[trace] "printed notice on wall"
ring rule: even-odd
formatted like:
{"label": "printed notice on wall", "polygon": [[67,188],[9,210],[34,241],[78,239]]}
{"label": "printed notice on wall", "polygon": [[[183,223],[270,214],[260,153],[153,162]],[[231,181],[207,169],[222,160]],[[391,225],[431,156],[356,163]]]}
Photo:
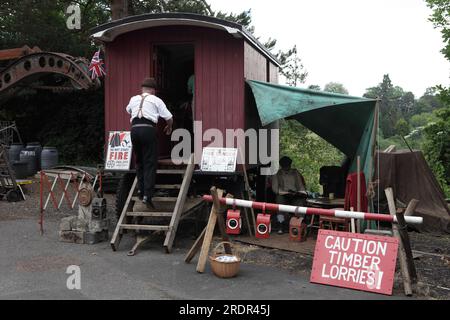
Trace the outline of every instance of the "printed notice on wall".
{"label": "printed notice on wall", "polygon": [[235,148],[204,148],[203,151],[201,163],[201,171],[208,172],[235,172],[236,168],[237,152],[239,151]]}
{"label": "printed notice on wall", "polygon": [[125,171],[130,169],[132,153],[131,133],[127,131],[125,132],[114,131],[109,133],[108,148],[105,166],[105,170],[121,171]]}
{"label": "printed notice on wall", "polygon": [[366,291],[390,295],[392,294],[393,283],[398,249],[398,239],[391,237],[386,237],[348,233],[321,229],[317,239],[311,276],[311,282]]}

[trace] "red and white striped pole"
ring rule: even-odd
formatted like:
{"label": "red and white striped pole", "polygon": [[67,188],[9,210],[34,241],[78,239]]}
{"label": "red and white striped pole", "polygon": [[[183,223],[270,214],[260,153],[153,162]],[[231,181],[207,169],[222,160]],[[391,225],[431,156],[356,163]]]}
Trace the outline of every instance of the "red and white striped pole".
{"label": "red and white striped pole", "polygon": [[[352,211],[334,210],[293,206],[277,204],[256,202],[252,201],[229,198],[221,198],[220,203],[225,205],[232,206],[257,209],[265,211],[269,214],[272,212],[284,212],[286,213],[329,216],[344,218],[349,218],[390,222],[393,223],[397,223],[397,217],[386,214],[381,214],[357,212]],[[404,216],[406,223],[413,224],[423,224],[423,217]],[[204,195],[203,199],[208,202],[213,202],[211,195]]]}

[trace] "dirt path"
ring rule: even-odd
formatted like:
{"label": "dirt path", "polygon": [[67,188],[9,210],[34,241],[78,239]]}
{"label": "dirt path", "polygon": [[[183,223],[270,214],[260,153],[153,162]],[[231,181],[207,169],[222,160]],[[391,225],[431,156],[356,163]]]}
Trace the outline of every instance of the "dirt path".
{"label": "dirt path", "polygon": [[[450,235],[444,236],[414,233],[410,234],[413,251],[417,251],[414,255],[419,278],[419,283],[417,289],[420,297],[436,299],[450,299]],[[238,249],[247,264],[263,266],[268,266],[287,271],[291,274],[298,274],[309,278],[312,263],[312,256],[291,252],[273,249],[266,249],[249,245],[237,244]],[[26,193],[27,200],[16,203],[9,203],[5,201],[0,201],[0,222],[24,219],[36,219],[36,228],[38,228],[39,208],[39,185],[37,180],[32,186],[28,186]],[[44,226],[46,221],[58,221],[65,216],[76,214],[76,210],[70,210],[65,203],[59,213],[51,208],[45,213]],[[398,266],[394,288],[394,294],[400,296],[404,295]],[[114,210],[114,195],[106,195],[108,206],[108,214],[115,223]],[[180,234],[185,234],[182,229]]]}

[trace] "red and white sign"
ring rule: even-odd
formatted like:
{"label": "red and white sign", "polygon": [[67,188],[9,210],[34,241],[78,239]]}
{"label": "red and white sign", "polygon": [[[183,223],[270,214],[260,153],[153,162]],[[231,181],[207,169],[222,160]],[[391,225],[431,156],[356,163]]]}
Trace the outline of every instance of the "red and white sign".
{"label": "red and white sign", "polygon": [[357,234],[320,229],[318,234],[310,282],[316,283],[384,294],[388,295],[392,295],[393,283],[399,242],[397,238]]}
{"label": "red and white sign", "polygon": [[127,131],[123,132],[116,131],[114,132],[110,132],[109,135],[107,155],[105,163],[105,170],[126,171],[130,169],[132,150],[131,133]]}

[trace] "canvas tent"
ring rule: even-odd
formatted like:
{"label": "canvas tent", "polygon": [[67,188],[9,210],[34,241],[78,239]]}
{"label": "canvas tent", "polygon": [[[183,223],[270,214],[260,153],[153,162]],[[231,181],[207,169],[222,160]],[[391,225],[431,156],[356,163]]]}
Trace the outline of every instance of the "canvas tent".
{"label": "canvas tent", "polygon": [[356,163],[357,155],[361,160],[361,170],[364,171],[367,182],[371,180],[373,169],[373,161],[376,132],[377,128],[377,100],[356,97],[313,90],[309,90],[255,81],[247,81],[253,93],[262,124],[266,125],[278,120],[288,118],[297,120],[310,130],[314,132],[341,151],[353,161],[349,172],[356,172],[357,168]]}
{"label": "canvas tent", "polygon": [[[445,232],[450,233],[450,211],[446,202],[443,192],[428,165],[423,155],[420,151],[411,152],[408,150],[386,153],[388,152],[379,152],[380,173],[379,175],[380,183],[380,191],[388,187],[392,187],[394,191],[395,197],[403,203],[408,204],[412,199],[416,199],[420,201],[416,210],[415,215],[424,217],[424,221],[422,225],[416,226],[420,231],[433,232]],[[384,193],[380,192],[381,204],[385,203]]]}

